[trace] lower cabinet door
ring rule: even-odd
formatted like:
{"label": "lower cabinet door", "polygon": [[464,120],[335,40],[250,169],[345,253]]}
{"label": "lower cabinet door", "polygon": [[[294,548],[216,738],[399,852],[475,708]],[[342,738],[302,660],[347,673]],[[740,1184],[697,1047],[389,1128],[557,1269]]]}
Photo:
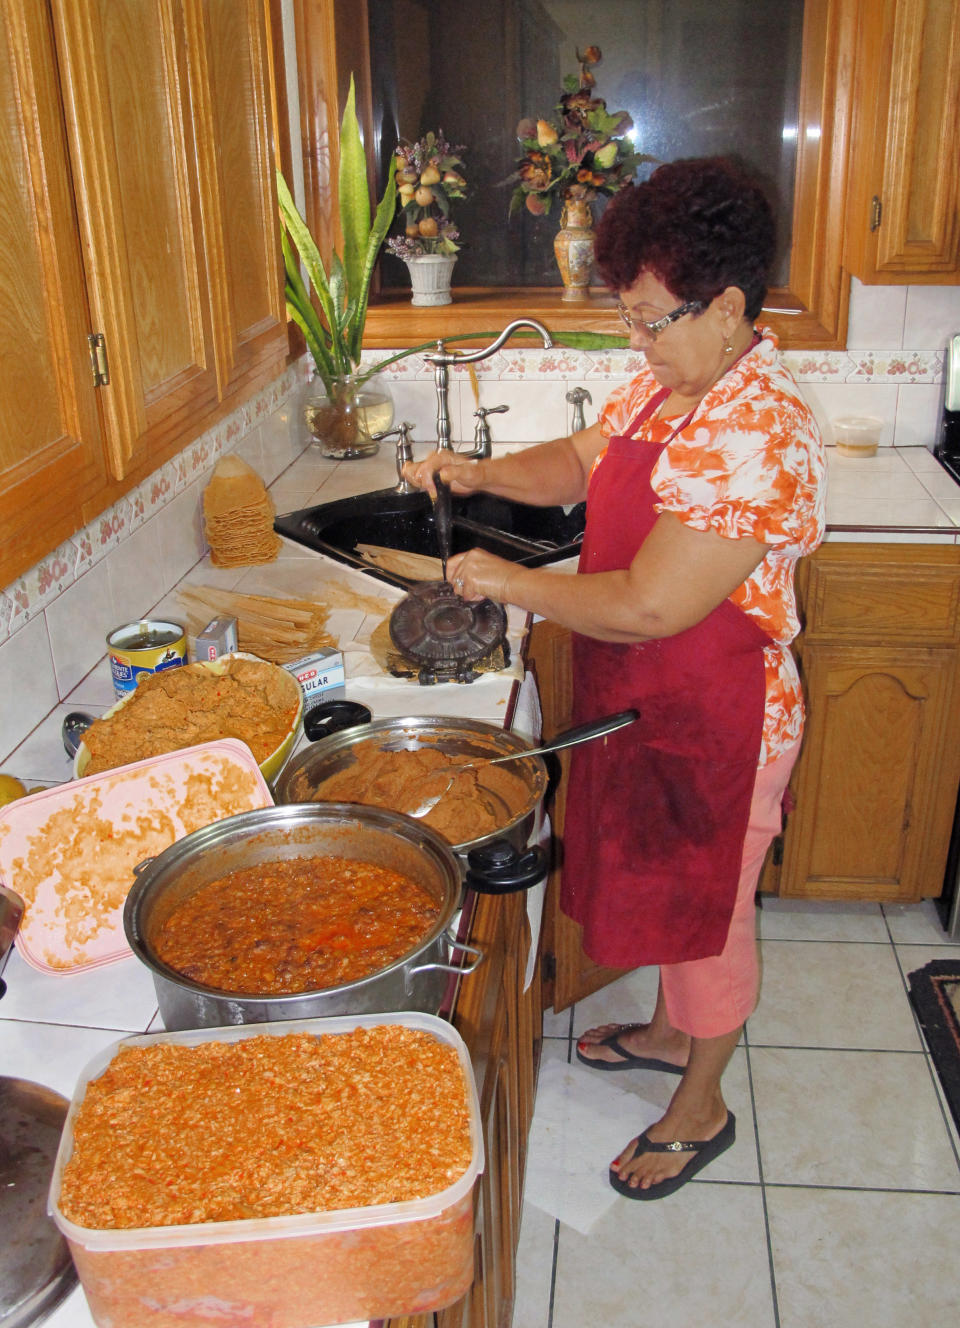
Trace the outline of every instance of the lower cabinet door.
{"label": "lower cabinet door", "polygon": [[804,683],[809,702],[804,747],[794,783],[796,806],[787,823],[780,881],[781,895],[880,900],[909,900],[939,894],[956,789],[956,726],[943,721],[954,712],[955,650],[889,646],[817,646],[807,643],[803,655]]}

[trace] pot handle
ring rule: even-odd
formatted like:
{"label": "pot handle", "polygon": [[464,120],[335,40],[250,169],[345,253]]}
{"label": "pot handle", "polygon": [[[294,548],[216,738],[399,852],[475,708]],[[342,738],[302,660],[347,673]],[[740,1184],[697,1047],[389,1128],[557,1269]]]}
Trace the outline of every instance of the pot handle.
{"label": "pot handle", "polygon": [[548,874],[549,862],[545,849],[538,845],[521,853],[506,839],[498,839],[471,851],[467,855],[468,869],[465,876],[465,884],[467,888],[483,894],[502,894],[523,891],[541,883]]}
{"label": "pot handle", "polygon": [[484,952],[477,947],[467,944],[447,934],[452,947],[465,952],[474,957],[472,963],[466,964],[447,963],[440,961],[432,962],[406,970],[405,981],[417,974],[433,970],[437,970],[457,975],[464,975],[472,973],[483,961],[485,957]]}
{"label": "pot handle", "polygon": [[360,703],[342,699],[331,699],[310,708],[304,716],[303,727],[306,737],[311,741],[318,741],[337,732],[371,722],[373,714],[368,707]]}
{"label": "pot handle", "polygon": [[137,877],[155,860],[153,855],[132,866],[133,874]]}

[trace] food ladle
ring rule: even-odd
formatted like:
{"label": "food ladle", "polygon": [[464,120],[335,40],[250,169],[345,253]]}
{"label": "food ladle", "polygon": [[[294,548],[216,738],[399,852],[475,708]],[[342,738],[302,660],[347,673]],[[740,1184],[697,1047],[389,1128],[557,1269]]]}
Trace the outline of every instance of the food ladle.
{"label": "food ladle", "polygon": [[449,774],[448,781],[441,791],[423,800],[409,815],[416,818],[426,815],[448,792],[455,778],[466,770],[552,752],[576,745],[610,733],[635,722],[639,717],[639,712],[633,708],[587,722],[564,731],[542,745],[494,757],[480,757],[470,760],[437,767],[430,772],[431,778],[436,775]]}

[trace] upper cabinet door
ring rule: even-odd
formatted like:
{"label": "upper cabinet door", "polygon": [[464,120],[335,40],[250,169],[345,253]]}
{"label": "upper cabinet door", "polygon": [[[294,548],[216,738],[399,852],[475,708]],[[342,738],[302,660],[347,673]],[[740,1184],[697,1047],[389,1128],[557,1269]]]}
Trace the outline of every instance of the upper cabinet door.
{"label": "upper cabinet door", "polygon": [[263,0],[97,0],[52,0],[68,129],[94,326],[105,338],[111,378],[101,397],[112,473],[116,480],[147,471],[169,454],[192,422],[204,417],[268,361],[275,370],[287,348],[273,195],[273,166]]}
{"label": "upper cabinet door", "polygon": [[948,284],[960,281],[960,172],[957,165],[957,142],[960,129],[960,4],[955,0],[884,0],[861,5],[861,26],[857,68],[847,266],[865,282]]}
{"label": "upper cabinet door", "polygon": [[56,81],[56,62],[47,10],[29,0],[7,0],[0,10],[0,584],[5,584],[82,525],[81,505],[104,484],[105,466],[87,337],[90,329]]}
{"label": "upper cabinet door", "polygon": [[270,58],[264,26],[264,0],[206,0],[206,4],[186,4],[193,76],[194,124],[213,307],[217,365],[222,395],[263,362],[280,361],[289,351],[271,129]]}
{"label": "upper cabinet door", "polygon": [[161,0],[97,0],[79,5],[70,0],[51,0],[61,66],[63,94],[94,327],[104,336],[111,380],[101,395],[112,475],[119,480],[179,428],[186,413],[204,414],[218,399],[196,167],[193,159],[188,69],[181,6]]}

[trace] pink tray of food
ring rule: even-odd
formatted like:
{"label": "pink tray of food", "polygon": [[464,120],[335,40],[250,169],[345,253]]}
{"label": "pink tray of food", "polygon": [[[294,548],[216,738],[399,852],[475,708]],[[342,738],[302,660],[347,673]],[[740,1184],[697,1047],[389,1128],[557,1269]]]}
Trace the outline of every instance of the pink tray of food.
{"label": "pink tray of food", "polygon": [[157,854],[192,831],[225,817],[272,804],[270,791],[248,746],[237,739],[221,739],[141,761],[36,793],[0,808],[0,880],[24,899],[25,911],[15,943],[26,961],[43,972],[61,974],[100,966],[130,956],[123,927],[123,905],[134,879],[135,865]]}

